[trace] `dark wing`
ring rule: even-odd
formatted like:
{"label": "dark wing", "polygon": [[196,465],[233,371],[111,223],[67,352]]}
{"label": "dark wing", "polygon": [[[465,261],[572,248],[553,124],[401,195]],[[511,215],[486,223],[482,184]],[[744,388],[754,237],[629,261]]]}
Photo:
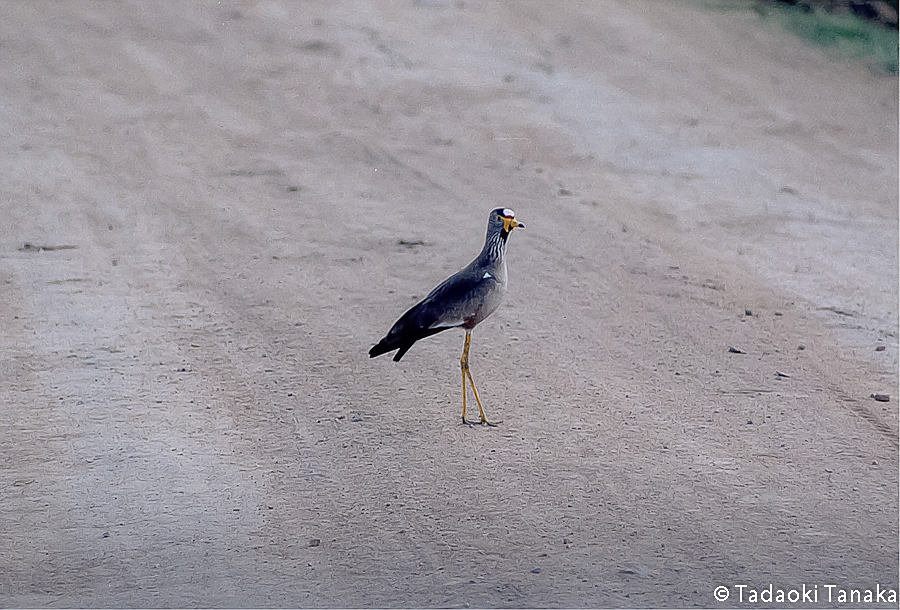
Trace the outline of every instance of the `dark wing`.
{"label": "dark wing", "polygon": [[401,316],[382,340],[369,351],[370,358],[398,349],[393,359],[398,362],[416,341],[463,324],[476,313],[482,302],[487,288],[487,282],[496,281],[491,278],[479,278],[467,268],[444,281],[420,302]]}

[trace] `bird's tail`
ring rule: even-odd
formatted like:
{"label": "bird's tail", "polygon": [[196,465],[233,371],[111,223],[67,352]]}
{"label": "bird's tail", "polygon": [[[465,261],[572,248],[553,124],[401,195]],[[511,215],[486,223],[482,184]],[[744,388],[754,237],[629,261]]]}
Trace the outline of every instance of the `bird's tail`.
{"label": "bird's tail", "polygon": [[433,329],[418,329],[414,332],[397,332],[393,330],[385,337],[369,350],[370,359],[394,350],[398,350],[392,360],[399,361],[413,345],[416,341],[448,329],[445,327]]}
{"label": "bird's tail", "polygon": [[369,354],[370,358],[376,357],[393,350],[394,349],[398,349],[396,345],[392,347],[388,345],[387,341],[387,337],[383,339],[369,350]]}

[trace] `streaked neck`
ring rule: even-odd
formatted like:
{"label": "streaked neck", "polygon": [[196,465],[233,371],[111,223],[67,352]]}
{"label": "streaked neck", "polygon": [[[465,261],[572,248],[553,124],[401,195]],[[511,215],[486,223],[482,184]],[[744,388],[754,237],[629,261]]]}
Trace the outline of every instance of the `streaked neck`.
{"label": "streaked neck", "polygon": [[504,258],[507,242],[508,233],[505,233],[501,230],[487,233],[485,244],[481,254],[481,257],[484,262],[489,264],[501,262]]}

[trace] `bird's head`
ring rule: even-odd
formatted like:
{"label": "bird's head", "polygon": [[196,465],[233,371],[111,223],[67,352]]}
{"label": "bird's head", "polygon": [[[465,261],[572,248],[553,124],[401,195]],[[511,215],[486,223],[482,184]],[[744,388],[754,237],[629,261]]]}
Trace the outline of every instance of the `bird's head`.
{"label": "bird's head", "polygon": [[515,213],[513,210],[506,208],[499,208],[492,211],[491,216],[491,222],[502,223],[504,233],[511,233],[514,228],[520,228],[524,229],[526,226],[515,219]]}

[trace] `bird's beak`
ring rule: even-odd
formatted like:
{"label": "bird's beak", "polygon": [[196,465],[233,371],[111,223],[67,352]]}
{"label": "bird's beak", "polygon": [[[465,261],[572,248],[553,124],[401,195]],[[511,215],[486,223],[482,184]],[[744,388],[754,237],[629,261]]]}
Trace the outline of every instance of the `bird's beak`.
{"label": "bird's beak", "polygon": [[520,228],[524,229],[525,225],[519,222],[514,218],[503,217],[504,228],[506,232],[511,232],[515,228]]}

